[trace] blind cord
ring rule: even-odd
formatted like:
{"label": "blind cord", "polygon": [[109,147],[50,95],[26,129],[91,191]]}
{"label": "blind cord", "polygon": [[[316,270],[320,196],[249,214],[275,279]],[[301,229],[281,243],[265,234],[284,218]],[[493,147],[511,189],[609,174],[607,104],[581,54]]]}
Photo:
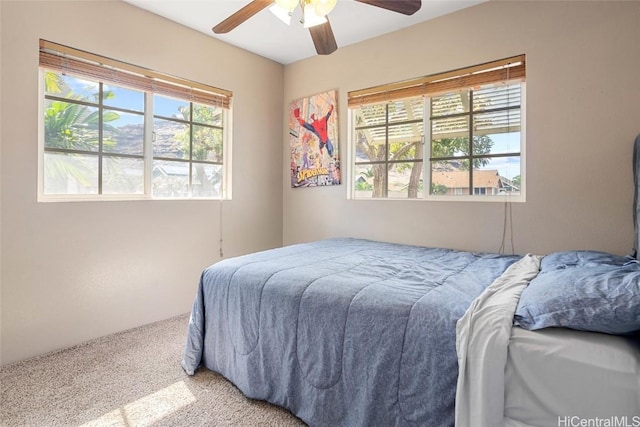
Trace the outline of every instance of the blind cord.
{"label": "blind cord", "polygon": [[219,205],[219,254],[220,258],[224,258],[223,245],[223,211],[222,207],[223,203],[221,198]]}
{"label": "blind cord", "polygon": [[505,251],[505,245],[507,229],[507,224],[509,224],[509,230],[511,250],[511,255],[515,254],[513,231],[512,209],[512,205],[510,201],[505,201],[504,204],[503,227],[502,239],[500,247],[498,252],[503,255]]}
{"label": "blind cord", "polygon": [[[499,254],[503,254],[505,250],[505,244],[507,228],[507,223],[509,223],[509,229],[511,249],[511,254],[514,255],[515,253],[513,235],[512,205],[511,202],[511,184],[509,190],[507,193],[504,204],[503,226],[502,241],[499,250]],[[510,103],[509,94],[510,96],[509,80],[510,68],[511,64],[510,63],[506,65],[506,94],[507,106],[510,107]],[[510,115],[507,111],[507,133],[510,132]]]}

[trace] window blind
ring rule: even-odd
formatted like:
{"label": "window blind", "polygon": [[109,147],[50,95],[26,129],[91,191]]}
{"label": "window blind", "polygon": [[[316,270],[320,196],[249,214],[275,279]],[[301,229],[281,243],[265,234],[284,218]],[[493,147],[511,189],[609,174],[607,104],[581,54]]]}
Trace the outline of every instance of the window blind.
{"label": "window blind", "polygon": [[232,98],[232,92],[222,89],[157,72],[141,67],[98,55],[79,50],[44,40],[40,40],[39,63],[41,67],[65,74],[67,73],[86,78],[112,83],[116,85],[182,99],[203,104],[216,106],[228,109]]}
{"label": "window blind", "polygon": [[368,104],[386,102],[416,96],[430,96],[476,86],[503,82],[524,81],[526,76],[525,67],[525,54],[478,65],[394,83],[382,85],[360,90],[348,92],[348,107],[355,107]]}

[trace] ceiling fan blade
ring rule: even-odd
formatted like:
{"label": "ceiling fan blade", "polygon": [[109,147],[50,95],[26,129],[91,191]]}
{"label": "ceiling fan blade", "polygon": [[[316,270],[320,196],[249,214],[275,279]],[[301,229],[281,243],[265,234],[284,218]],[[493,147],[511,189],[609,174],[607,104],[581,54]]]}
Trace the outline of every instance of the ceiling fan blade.
{"label": "ceiling fan blade", "polygon": [[420,9],[422,4],[421,0],[356,0],[356,1],[367,4],[375,6],[392,11],[407,15],[412,15]]}
{"label": "ceiling fan blade", "polygon": [[337,43],[330,24],[327,17],[327,21],[326,23],[311,27],[309,29],[316,51],[320,55],[328,55],[337,50]]}
{"label": "ceiling fan blade", "polygon": [[273,3],[273,0],[254,0],[212,28],[213,32],[217,34],[221,34],[226,33],[232,30],[268,6]]}

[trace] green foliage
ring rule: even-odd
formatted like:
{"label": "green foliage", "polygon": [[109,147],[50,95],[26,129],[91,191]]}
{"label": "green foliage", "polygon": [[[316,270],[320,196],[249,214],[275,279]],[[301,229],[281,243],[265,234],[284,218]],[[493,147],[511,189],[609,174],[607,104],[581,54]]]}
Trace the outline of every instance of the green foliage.
{"label": "green foliage", "polygon": [[[223,137],[222,132],[218,129],[202,126],[193,125],[193,132],[191,144],[190,142],[188,129],[174,136],[177,141],[181,142],[181,149],[188,159],[190,149],[192,152],[193,159],[202,161],[209,160],[222,161],[223,143]],[[207,106],[197,104],[193,104],[193,122],[207,124],[219,121],[220,110]],[[189,107],[181,107],[179,113],[184,120],[189,120],[191,112]]]}
{"label": "green foliage", "polygon": [[448,190],[446,186],[441,184],[437,184],[432,182],[431,185],[431,194],[438,195],[442,195],[446,194]]}
{"label": "green foliage", "polygon": [[374,174],[373,168],[368,168],[366,171],[360,172],[360,175],[367,178],[371,178],[375,175]]}
{"label": "green foliage", "polygon": [[399,160],[414,159],[416,154],[416,145],[422,141],[409,141],[397,142],[389,144],[390,159],[395,160]]}
{"label": "green foliage", "polygon": [[[454,138],[443,138],[432,141],[432,157],[437,158],[452,157],[456,156],[465,157],[470,156],[469,138],[465,137],[458,137]],[[490,153],[494,143],[490,137],[484,135],[482,136],[474,136],[473,141],[473,155],[485,155]],[[490,158],[474,158],[473,162],[474,168],[479,168],[485,166],[490,163]],[[460,170],[469,170],[469,160],[460,159]]]}
{"label": "green foliage", "polygon": [[[83,99],[66,86],[60,75],[52,72],[44,72],[44,78],[45,88],[48,93],[62,94],[65,89],[64,97],[68,102],[56,100],[48,100],[44,112],[44,135],[45,147],[77,151],[85,151],[96,152],[99,146],[100,124],[99,109],[75,102]],[[58,188],[65,188],[67,179],[71,176],[82,185],[89,185],[89,177],[94,172],[79,162],[69,161],[60,156],[54,156],[47,164],[47,182],[52,186]],[[103,114],[102,123],[102,128],[104,135],[115,135],[120,131],[107,123],[120,119],[118,113],[110,111]],[[105,136],[102,141],[103,147],[114,146],[115,141]],[[95,98],[98,98],[99,94],[95,94]]]}
{"label": "green foliage", "polygon": [[356,181],[355,186],[355,190],[358,191],[371,191],[373,188],[373,186],[366,181],[362,180],[363,181]]}
{"label": "green foliage", "polygon": [[[201,124],[210,124],[221,123],[222,109],[193,103],[190,107],[184,106],[179,108],[177,117],[187,121],[191,118],[193,125],[174,135],[175,140],[179,145],[185,158],[200,161],[210,161],[223,162],[223,134],[221,129],[200,125]],[[221,172],[218,168],[213,168],[213,175],[207,174],[207,165],[200,163],[194,163],[194,175],[191,189],[195,196],[212,196],[216,194],[214,189],[215,183],[219,183],[222,179]]]}
{"label": "green foliage", "polygon": [[62,87],[64,83],[61,77],[56,73],[48,71],[44,71],[44,75],[45,91],[48,93],[62,93]]}
{"label": "green foliage", "polygon": [[355,191],[373,191],[373,186],[367,180],[374,177],[374,172],[373,168],[367,168],[366,171],[359,172],[360,178],[355,181]]}
{"label": "green foliage", "polygon": [[[56,101],[50,101],[44,111],[45,146],[51,148],[58,148],[83,151],[96,151],[99,143],[99,132],[100,122],[98,109],[70,102]],[[103,133],[117,134],[119,130],[108,123],[119,119],[120,115],[112,111],[103,113]],[[104,147],[116,144],[112,139],[104,138],[102,142]],[[70,100],[77,100],[77,96],[68,93],[66,98]]]}

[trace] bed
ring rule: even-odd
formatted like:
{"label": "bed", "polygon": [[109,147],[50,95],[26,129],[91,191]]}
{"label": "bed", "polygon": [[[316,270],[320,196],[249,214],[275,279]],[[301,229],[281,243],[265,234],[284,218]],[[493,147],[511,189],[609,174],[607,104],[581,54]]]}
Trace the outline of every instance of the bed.
{"label": "bed", "polygon": [[[534,255],[514,256],[405,245],[350,238],[338,238],[293,245],[224,260],[203,271],[191,315],[182,367],[191,376],[201,367],[220,373],[234,383],[246,396],[281,405],[312,426],[492,426],[528,427],[590,425],[640,426],[640,265],[635,258],[590,251],[569,251],[540,256]],[[634,153],[634,166],[638,163],[639,136]],[[634,215],[637,223],[637,173]]]}
{"label": "bed", "polygon": [[532,268],[517,272],[508,270],[488,287],[471,305],[457,324],[457,350],[459,366],[456,401],[456,426],[493,426],[524,427],[545,426],[640,426],[640,336],[636,333],[640,327],[640,266],[635,259],[590,251],[555,252],[544,257],[533,257]]}

